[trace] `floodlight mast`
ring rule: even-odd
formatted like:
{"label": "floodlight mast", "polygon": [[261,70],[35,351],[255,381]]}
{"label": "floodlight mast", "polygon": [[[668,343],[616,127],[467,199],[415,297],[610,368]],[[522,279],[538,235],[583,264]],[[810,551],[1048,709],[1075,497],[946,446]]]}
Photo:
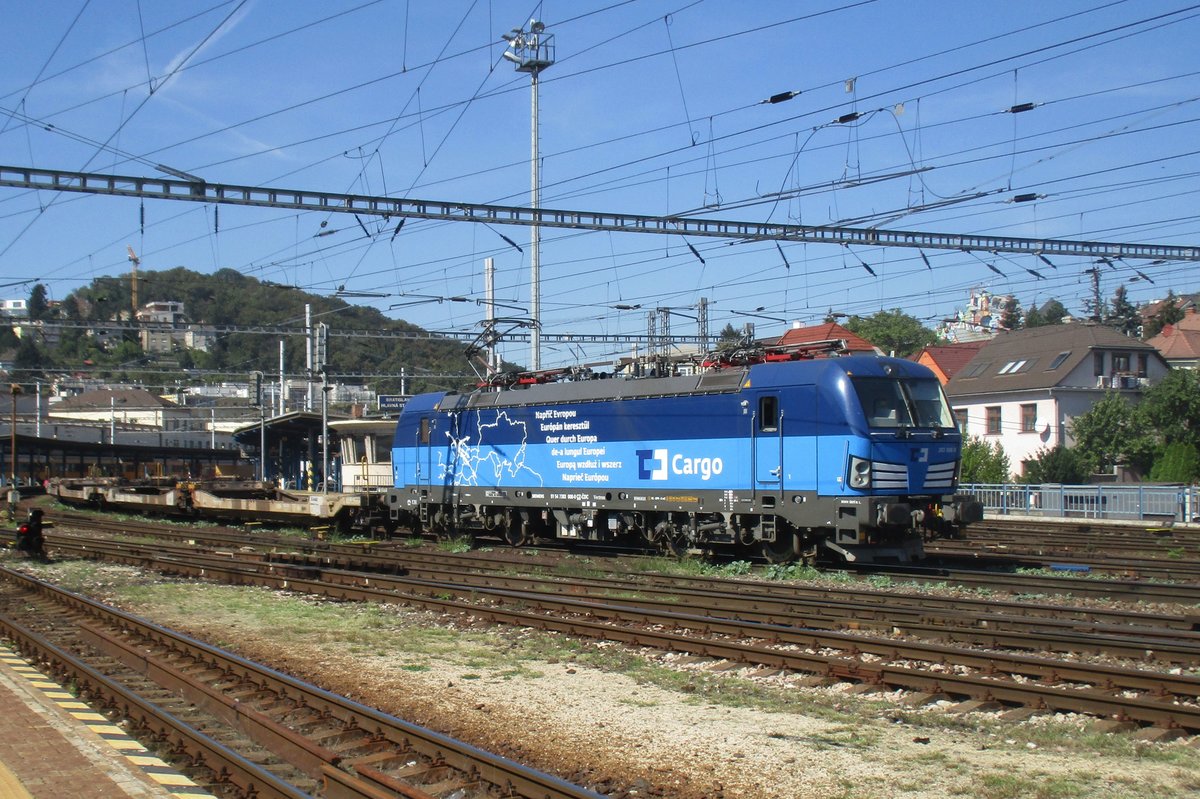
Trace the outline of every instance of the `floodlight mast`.
{"label": "floodlight mast", "polygon": [[516,65],[516,71],[529,73],[531,78],[531,207],[535,220],[531,227],[531,266],[530,309],[532,322],[531,335],[530,369],[536,371],[541,369],[540,348],[540,234],[537,218],[540,200],[538,79],[540,72],[554,64],[553,34],[546,34],[544,23],[531,18],[529,33],[522,28],[515,28],[501,37],[510,47],[503,52],[503,57]]}

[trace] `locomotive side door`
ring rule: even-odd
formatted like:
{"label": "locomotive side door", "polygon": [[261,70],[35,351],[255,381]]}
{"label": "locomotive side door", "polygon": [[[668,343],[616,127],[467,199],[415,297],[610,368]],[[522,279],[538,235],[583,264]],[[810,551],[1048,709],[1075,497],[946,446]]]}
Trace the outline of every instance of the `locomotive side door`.
{"label": "locomotive side door", "polygon": [[756,490],[772,492],[783,490],[783,466],[782,427],[783,421],[779,395],[775,393],[764,393],[757,396],[753,421],[752,439],[754,482]]}
{"label": "locomotive side door", "polygon": [[417,432],[417,437],[415,455],[415,482],[426,494],[430,486],[433,468],[432,463],[432,449],[431,445],[433,420],[432,416],[422,416],[419,420]]}

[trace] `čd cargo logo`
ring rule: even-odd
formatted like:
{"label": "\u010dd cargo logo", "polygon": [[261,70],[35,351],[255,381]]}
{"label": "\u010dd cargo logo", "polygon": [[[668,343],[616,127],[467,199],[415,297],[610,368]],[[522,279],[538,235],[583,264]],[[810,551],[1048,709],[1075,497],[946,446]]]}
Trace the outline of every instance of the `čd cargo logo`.
{"label": "\u010dd cargo logo", "polygon": [[639,479],[661,481],[668,479],[668,475],[699,475],[705,482],[713,476],[722,474],[723,462],[721,458],[689,458],[677,453],[671,456],[666,448],[652,450],[637,450]]}

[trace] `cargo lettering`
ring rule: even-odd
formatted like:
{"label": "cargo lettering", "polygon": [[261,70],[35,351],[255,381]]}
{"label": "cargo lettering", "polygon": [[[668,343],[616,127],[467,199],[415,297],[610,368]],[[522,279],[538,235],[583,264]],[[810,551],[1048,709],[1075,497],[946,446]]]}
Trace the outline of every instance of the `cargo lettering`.
{"label": "cargo lettering", "polygon": [[682,475],[700,475],[703,480],[707,481],[714,475],[720,475],[723,470],[723,462],[721,458],[711,458],[707,457],[697,458],[687,458],[680,454],[675,454],[671,461],[672,473]]}
{"label": "cargo lettering", "polygon": [[667,449],[658,449],[654,450],[637,450],[639,479],[646,480],[666,480],[668,476],[668,463],[671,475],[696,475],[706,482],[715,475],[721,475],[724,467],[723,460],[719,457],[688,457],[677,453],[669,458]]}

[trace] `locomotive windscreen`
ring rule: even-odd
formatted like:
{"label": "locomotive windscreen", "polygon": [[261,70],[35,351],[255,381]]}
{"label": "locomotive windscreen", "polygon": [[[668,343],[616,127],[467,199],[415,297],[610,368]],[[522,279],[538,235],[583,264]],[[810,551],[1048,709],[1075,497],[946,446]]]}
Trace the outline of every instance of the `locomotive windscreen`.
{"label": "locomotive windscreen", "polygon": [[855,377],[852,381],[870,428],[954,428],[954,419],[937,379],[904,379]]}

